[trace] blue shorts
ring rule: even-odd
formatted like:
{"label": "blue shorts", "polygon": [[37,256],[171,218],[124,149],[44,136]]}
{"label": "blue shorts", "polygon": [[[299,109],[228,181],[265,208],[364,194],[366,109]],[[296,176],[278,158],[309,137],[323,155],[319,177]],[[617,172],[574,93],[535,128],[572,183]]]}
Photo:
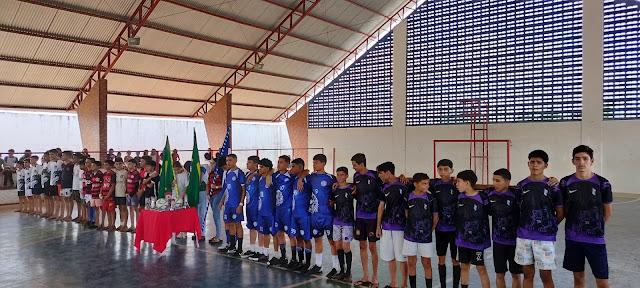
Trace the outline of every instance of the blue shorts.
{"label": "blue shorts", "polygon": [[291,220],[290,227],[289,231],[287,231],[289,236],[294,237],[301,237],[303,240],[308,241],[312,238],[310,225],[310,221],[309,216],[293,216]]}
{"label": "blue shorts", "polygon": [[258,216],[258,231],[260,234],[267,235],[272,234],[270,235],[275,235],[274,222],[274,217],[272,216]]}
{"label": "blue shorts", "polygon": [[244,220],[244,217],[242,211],[241,213],[237,213],[237,207],[226,207],[225,205],[224,214],[224,222],[233,223],[238,223]]}
{"label": "blue shorts", "polygon": [[310,220],[310,225],[313,238],[317,238],[321,237],[326,234],[330,241],[333,241],[333,217],[330,215],[325,215],[318,213],[311,215]]}
{"label": "blue shorts", "polygon": [[276,213],[275,224],[274,224],[276,232],[284,231],[285,232],[289,231],[290,224],[291,220],[291,210],[289,209],[280,209],[276,208]]}
{"label": "blue shorts", "polygon": [[568,240],[566,240],[566,245],[563,263],[563,267],[568,270],[574,272],[584,272],[585,258],[587,260],[596,279],[608,279],[609,274],[606,244],[595,244],[579,242]]}
{"label": "blue shorts", "polygon": [[247,207],[246,212],[246,225],[247,229],[252,230],[256,230],[258,227],[258,210],[256,206],[255,209],[252,209]]}

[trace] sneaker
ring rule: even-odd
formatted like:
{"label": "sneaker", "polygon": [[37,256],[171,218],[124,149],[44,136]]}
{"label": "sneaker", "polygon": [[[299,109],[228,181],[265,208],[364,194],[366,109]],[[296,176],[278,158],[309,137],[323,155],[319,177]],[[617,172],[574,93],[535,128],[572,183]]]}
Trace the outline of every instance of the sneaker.
{"label": "sneaker", "polygon": [[229,247],[228,250],[227,249],[225,253],[229,255],[236,253],[236,248],[234,247]]}
{"label": "sneaker", "polygon": [[303,263],[299,263],[301,264],[294,270],[298,272],[303,272],[303,273],[307,271],[309,268],[309,266]]}
{"label": "sneaker", "polygon": [[344,277],[344,272],[338,272],[337,274],[333,275],[333,277],[329,279],[331,279],[341,281],[342,281],[342,277]]}
{"label": "sneaker", "polygon": [[289,270],[293,270],[291,271],[295,270],[295,268],[300,264],[297,261],[291,260],[286,267]]}
{"label": "sneaker", "polygon": [[286,257],[282,257],[279,259],[279,263],[276,265],[281,267],[283,268],[286,268],[289,262]]}
{"label": "sneaker", "polygon": [[254,255],[254,252],[252,251],[247,251],[243,253],[240,257],[244,259],[249,258]]}
{"label": "sneaker", "polygon": [[260,255],[260,258],[259,256],[258,262],[263,263],[268,263],[269,261],[269,260],[268,256],[264,255]]}
{"label": "sneaker", "polygon": [[335,278],[333,277],[338,274],[338,272],[334,267],[326,276],[327,278],[331,279]]}
{"label": "sneaker", "polygon": [[225,251],[228,251],[230,247],[229,246],[225,244],[226,245],[221,246],[217,248],[218,252],[225,253],[227,252]]}
{"label": "sneaker", "polygon": [[306,271],[307,274],[316,275],[321,275],[322,273],[322,268],[316,265],[314,265]]}
{"label": "sneaker", "polygon": [[234,252],[230,254],[229,253],[227,254],[233,257],[241,258],[242,252],[242,251],[238,249],[239,250],[233,250]]}
{"label": "sneaker", "polygon": [[280,259],[275,257],[271,258],[268,262],[268,265],[271,266],[275,266],[279,265],[280,261]]}
{"label": "sneaker", "polygon": [[261,256],[262,256],[262,255],[258,253],[255,253],[251,255],[247,258],[251,261],[259,261]]}

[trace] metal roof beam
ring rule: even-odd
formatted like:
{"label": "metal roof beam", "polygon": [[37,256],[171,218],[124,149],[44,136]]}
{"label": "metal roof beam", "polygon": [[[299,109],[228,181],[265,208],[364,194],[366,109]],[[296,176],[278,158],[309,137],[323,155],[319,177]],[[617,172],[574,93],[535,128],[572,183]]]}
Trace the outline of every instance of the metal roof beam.
{"label": "metal roof beam", "polygon": [[[256,48],[246,45],[232,42],[207,36],[197,34],[173,28],[158,24],[148,22],[144,27],[151,29],[175,35],[187,38],[199,40],[205,42],[247,51],[252,51]],[[127,19],[119,15],[113,14],[109,14],[98,11],[90,10],[72,5],[56,3],[55,1],[31,0],[17,0],[22,2],[50,8],[84,15],[117,22],[126,23]],[[333,66],[317,61],[298,57],[282,53],[273,52],[272,55],[282,58],[303,63],[330,68]]]}
{"label": "metal roof beam", "polygon": [[386,19],[390,19],[392,18],[382,13],[371,8],[361,4],[353,0],[344,0],[344,1],[356,6],[360,8],[368,11],[379,16],[381,16],[385,18]]}
{"label": "metal roof beam", "polygon": [[262,41],[258,48],[247,57],[225,81],[225,84],[214,91],[207,99],[204,104],[194,112],[193,116],[201,116],[208,112],[211,98],[215,102],[220,98],[228,94],[249,74],[254,71],[263,60],[285,37],[289,35],[292,30],[316,7],[320,0],[301,0],[289,13]]}

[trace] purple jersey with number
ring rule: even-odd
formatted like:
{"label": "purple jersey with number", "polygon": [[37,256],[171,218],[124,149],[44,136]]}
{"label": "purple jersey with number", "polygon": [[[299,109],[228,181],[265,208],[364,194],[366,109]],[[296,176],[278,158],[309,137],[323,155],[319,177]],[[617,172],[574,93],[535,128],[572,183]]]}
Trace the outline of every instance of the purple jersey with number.
{"label": "purple jersey with number", "polygon": [[612,191],[611,186],[608,180],[596,174],[588,179],[578,179],[575,174],[563,178],[560,183],[560,188],[562,192],[566,214],[565,233],[565,238],[572,241],[596,244],[605,244],[605,227],[604,208],[603,204],[608,204],[612,202]]}

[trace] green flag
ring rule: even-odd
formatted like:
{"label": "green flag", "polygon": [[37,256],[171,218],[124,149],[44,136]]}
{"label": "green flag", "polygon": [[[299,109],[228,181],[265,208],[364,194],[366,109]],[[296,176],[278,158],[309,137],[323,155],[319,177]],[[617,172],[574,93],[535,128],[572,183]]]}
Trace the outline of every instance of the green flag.
{"label": "green flag", "polygon": [[189,207],[196,207],[199,202],[199,193],[201,189],[200,185],[201,169],[198,150],[196,133],[194,128],[194,138],[192,154],[192,160],[189,178],[189,182],[187,190],[187,196]]}
{"label": "green flag", "polygon": [[175,181],[175,177],[173,168],[173,164],[169,142],[168,135],[167,137],[165,146],[163,152],[163,159],[160,174],[159,173],[160,179],[158,194],[158,198],[164,198],[166,193],[172,193]]}

